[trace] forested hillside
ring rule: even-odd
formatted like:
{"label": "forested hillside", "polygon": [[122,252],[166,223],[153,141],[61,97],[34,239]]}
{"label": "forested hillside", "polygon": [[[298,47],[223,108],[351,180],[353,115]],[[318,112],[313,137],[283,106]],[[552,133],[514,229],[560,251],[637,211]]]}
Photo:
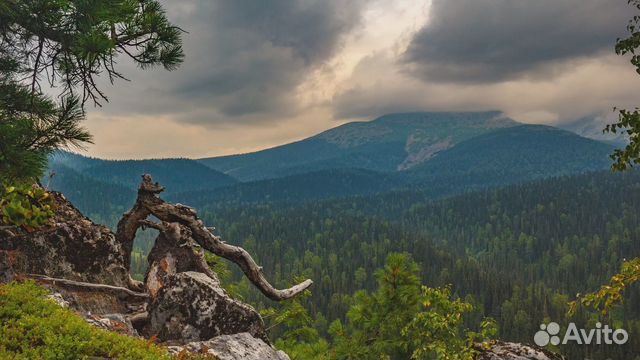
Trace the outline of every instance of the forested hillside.
{"label": "forested hillside", "polygon": [[502,128],[518,125],[518,123],[506,117],[499,110],[489,112],[423,112],[390,114],[368,121],[347,123],[300,141],[252,153],[211,158],[201,159],[202,163],[212,168],[233,176],[242,181],[249,181],[272,178],[327,169],[356,167],[370,170],[386,172],[409,169],[430,159],[439,152],[470,138]]}
{"label": "forested hillside", "polygon": [[[304,302],[316,321],[318,333],[328,337],[328,326],[335,318],[344,320],[353,300],[352,295],[359,289],[374,290],[376,283],[373,272],[382,266],[387,255],[392,252],[408,252],[419,263],[422,280],[430,286],[452,285],[454,293],[477,305],[475,321],[486,315],[497,319],[502,339],[530,342],[539,322],[545,319],[564,321],[568,304],[578,293],[594,290],[616,271],[623,259],[640,255],[640,246],[634,240],[640,236],[640,226],[635,211],[640,205],[640,173],[614,174],[605,172],[557,178],[492,190],[475,192],[440,200],[431,200],[429,192],[409,191],[294,204],[276,203],[233,204],[229,202],[199,206],[199,215],[227,241],[241,245],[253,254],[279,286],[289,286],[286,282],[299,275],[317,280],[310,299]],[[640,291],[630,288],[623,310],[617,310],[611,315],[630,332],[630,344],[615,348],[616,354],[597,353],[604,356],[631,354],[624,351],[638,347],[636,334],[640,334]],[[264,307],[273,306],[245,282],[230,286],[254,304]],[[145,233],[133,260],[133,268],[142,271],[152,233]],[[573,356],[588,356],[590,348],[564,346],[561,351]],[[577,322],[595,321],[594,315],[579,312]],[[115,218],[116,214],[99,214],[103,218]]]}
{"label": "forested hillside", "polygon": [[371,121],[348,123],[301,141],[254,153],[198,160],[180,159],[161,159],[112,161],[90,158],[66,152],[58,152],[50,157],[48,169],[64,179],[52,179],[52,188],[63,192],[78,191],[69,184],[83,181],[71,179],[77,175],[135,190],[141,174],[148,173],[165,186],[171,198],[198,207],[214,203],[260,202],[297,203],[301,201],[328,199],[348,196],[381,194],[392,191],[423,191],[433,198],[440,198],[470,191],[526,182],[544,178],[608,169],[613,146],[549,126],[523,125],[504,117],[498,112],[476,113],[412,113],[387,115]]}
{"label": "forested hillside", "polygon": [[137,189],[141,175],[147,173],[153,174],[155,178],[164,183],[170,189],[179,189],[183,191],[209,190],[230,185],[236,183],[235,179],[205,166],[194,160],[186,159],[160,159],[138,160],[106,160],[84,157],[76,154],[65,152],[57,152],[49,157],[49,172],[55,173],[57,177],[64,176],[63,180],[52,179],[53,187],[59,186],[62,190],[73,189],[72,187],[66,187],[66,183],[73,177],[79,175],[103,182],[114,184],[133,190]]}

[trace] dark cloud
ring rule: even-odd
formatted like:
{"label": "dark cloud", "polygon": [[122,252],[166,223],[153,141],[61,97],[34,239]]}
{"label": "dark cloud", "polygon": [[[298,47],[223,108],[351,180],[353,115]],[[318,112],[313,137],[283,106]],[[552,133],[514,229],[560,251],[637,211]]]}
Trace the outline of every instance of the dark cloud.
{"label": "dark cloud", "polygon": [[307,77],[340,50],[344,36],[360,24],[362,10],[368,0],[190,0],[174,1],[164,0],[163,4],[171,21],[186,31],[184,35],[185,61],[176,71],[170,72],[159,69],[138,72],[130,62],[119,64],[131,82],[119,82],[114,89],[107,85],[106,79],[102,79],[112,103],[101,110],[110,115],[165,115],[179,121],[210,125],[239,121],[246,123],[274,121],[300,111],[295,90]]}
{"label": "dark cloud", "polygon": [[[365,0],[277,0],[267,1],[245,0],[190,0],[191,8],[177,21],[184,21],[187,32],[186,54],[191,58],[180,71],[180,76],[169,91],[197,106],[212,106],[223,116],[239,116],[264,112],[270,113],[284,111],[295,107],[294,90],[310,72],[333,55],[340,46],[343,35],[358,25]],[[182,2],[169,5],[170,9],[182,6]]]}
{"label": "dark cloud", "polygon": [[495,82],[526,76],[543,76],[563,71],[565,66],[571,66],[567,60],[591,56],[604,51],[612,52],[616,38],[624,34],[626,24],[632,12],[625,0],[433,0],[428,23],[413,38],[404,56],[412,73],[428,81],[467,82]]}

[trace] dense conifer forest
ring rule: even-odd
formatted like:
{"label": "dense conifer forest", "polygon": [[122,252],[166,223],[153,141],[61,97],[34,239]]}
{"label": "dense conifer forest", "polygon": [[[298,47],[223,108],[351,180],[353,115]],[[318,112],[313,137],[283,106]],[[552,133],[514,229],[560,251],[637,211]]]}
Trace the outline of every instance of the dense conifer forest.
{"label": "dense conifer forest", "polygon": [[[418,265],[418,275],[422,283],[431,287],[451,286],[452,295],[474,305],[474,311],[465,318],[470,326],[478,326],[484,317],[495,318],[501,339],[530,343],[539,323],[546,321],[567,322],[568,302],[575,299],[577,294],[595,290],[617,271],[622,261],[640,255],[640,247],[634,239],[640,238],[640,225],[635,211],[640,205],[640,172],[617,173],[604,172],[549,179],[501,188],[478,191],[442,199],[434,199],[428,192],[410,191],[294,203],[294,202],[197,204],[201,218],[226,240],[242,246],[253,254],[279,287],[289,286],[288,281],[297,277],[317,279],[309,297],[300,301],[312,320],[310,324],[317,333],[315,340],[322,338],[330,345],[339,342],[329,329],[335,320],[348,321],[348,313],[358,301],[357,290],[375,291],[380,284],[374,272],[384,266],[389,253],[407,253]],[[625,303],[610,314],[611,320],[630,331],[630,342],[620,347],[562,346],[562,352],[570,356],[632,356],[640,331],[640,291],[633,287],[628,289]],[[270,302],[252,288],[235,267],[220,260],[215,260],[228,287],[234,294],[263,309],[290,306]],[[117,219],[121,208],[134,198],[123,199],[121,189],[113,187],[114,193],[91,198],[94,202],[87,213],[101,220]],[[139,233],[131,267],[138,277],[143,277],[148,252],[155,236],[152,230]],[[598,315],[582,309],[571,321],[586,325],[595,323]],[[284,324],[272,328],[273,337],[285,336],[289,330]],[[86,206],[81,192],[67,194],[80,207]],[[616,353],[590,353],[604,350]],[[75,183],[74,188],[81,189],[81,183]]]}

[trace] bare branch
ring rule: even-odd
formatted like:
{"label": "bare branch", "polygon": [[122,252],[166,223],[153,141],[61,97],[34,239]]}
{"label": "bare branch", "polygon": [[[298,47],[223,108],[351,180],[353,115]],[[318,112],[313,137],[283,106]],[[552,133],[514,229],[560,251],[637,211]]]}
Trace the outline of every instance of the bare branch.
{"label": "bare branch", "polygon": [[314,283],[309,279],[288,289],[275,289],[267,280],[263,274],[262,270],[247,251],[240,247],[227,244],[217,236],[213,235],[198,217],[194,209],[178,204],[168,204],[157,195],[163,191],[162,187],[153,181],[150,175],[145,175],[138,191],[138,198],[132,210],[126,213],[118,225],[117,238],[129,251],[125,256],[130,255],[130,251],[137,228],[145,224],[144,220],[151,214],[164,222],[171,223],[178,223],[186,227],[191,231],[193,239],[205,249],[238,265],[247,277],[264,295],[273,300],[279,301],[291,298],[302,292]]}
{"label": "bare branch", "polygon": [[52,278],[44,275],[32,274],[26,274],[24,276],[45,282],[49,282],[58,285],[62,285],[66,286],[110,293],[122,296],[122,295],[126,296],[142,298],[147,298],[150,296],[146,293],[135,292],[127,288],[103,284],[89,283],[57,278]]}

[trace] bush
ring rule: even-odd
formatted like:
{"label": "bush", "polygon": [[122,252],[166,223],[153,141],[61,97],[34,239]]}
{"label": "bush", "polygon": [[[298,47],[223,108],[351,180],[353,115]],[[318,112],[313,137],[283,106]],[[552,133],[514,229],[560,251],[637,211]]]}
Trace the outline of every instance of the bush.
{"label": "bush", "polygon": [[166,350],[146,340],[133,338],[93,327],[82,318],[70,310],[62,308],[46,297],[49,292],[32,282],[14,283],[0,286],[0,359],[79,359],[98,358],[121,359],[171,359]]}
{"label": "bush", "polygon": [[25,186],[16,187],[12,186],[7,187],[3,190],[0,186],[0,213],[2,217],[2,222],[8,225],[20,226],[30,230],[44,226],[54,214],[54,209],[55,203],[52,196],[47,191],[40,187],[36,186]]}

